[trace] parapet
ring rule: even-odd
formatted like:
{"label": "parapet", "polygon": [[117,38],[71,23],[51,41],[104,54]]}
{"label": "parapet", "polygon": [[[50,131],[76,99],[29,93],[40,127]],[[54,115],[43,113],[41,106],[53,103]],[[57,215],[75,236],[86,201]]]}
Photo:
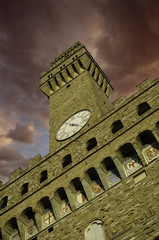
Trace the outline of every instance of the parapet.
{"label": "parapet", "polygon": [[87,50],[84,45],[79,42],[72,47],[51,62],[51,68],[47,71],[45,71],[41,74],[40,83],[41,81],[40,88],[44,93],[46,95],[49,97],[71,82],[73,80],[80,75],[85,71],[88,71],[94,80],[105,94],[108,98],[113,92],[113,89],[110,83],[108,78],[100,68],[93,58]]}
{"label": "parapet", "polygon": [[125,104],[126,104],[136,97],[137,96],[146,90],[153,85],[159,81],[159,78],[156,79],[152,81],[148,78],[146,79],[142,82],[140,83],[136,86],[138,90],[137,92],[136,92],[131,96],[127,99],[125,96],[121,96],[114,101],[112,102],[114,109],[115,110],[119,108]]}
{"label": "parapet", "polygon": [[66,60],[66,58],[67,58],[71,55],[78,51],[82,46],[83,48],[83,43],[82,45],[79,41],[77,42],[73,45],[73,46],[69,48],[58,57],[53,59],[50,64],[51,67],[55,67],[62,62]]}
{"label": "parapet", "polygon": [[31,168],[37,165],[38,163],[38,161],[39,163],[41,159],[41,155],[39,154],[37,155],[33,158],[29,160],[29,168]]}
{"label": "parapet", "polygon": [[10,173],[9,177],[9,181],[4,184],[2,183],[4,182],[0,181],[0,188],[6,186],[11,183],[15,180],[19,178],[19,177],[23,175],[38,164],[40,162],[45,160],[49,155],[50,154],[46,155],[43,159],[39,153],[38,155],[37,155],[33,158],[29,160],[29,167],[27,168],[23,171],[22,170],[20,167],[15,170],[14,171]]}
{"label": "parapet", "polygon": [[120,97],[114,101],[112,102],[114,103],[112,103],[115,109],[116,109],[123,105],[126,101],[127,100],[125,96],[122,96]]}
{"label": "parapet", "polygon": [[11,181],[11,182],[18,178],[21,174],[22,173],[22,169],[20,167],[14,171],[10,173],[9,177],[9,181]]}
{"label": "parapet", "polygon": [[137,87],[139,91],[143,91],[152,85],[152,83],[148,77],[147,79],[146,79],[140,83],[135,87]]}

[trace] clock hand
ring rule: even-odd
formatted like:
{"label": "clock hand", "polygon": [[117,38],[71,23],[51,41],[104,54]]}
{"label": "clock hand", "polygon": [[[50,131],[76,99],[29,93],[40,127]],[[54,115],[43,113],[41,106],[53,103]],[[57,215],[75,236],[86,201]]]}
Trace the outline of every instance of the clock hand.
{"label": "clock hand", "polygon": [[69,124],[69,126],[78,126],[78,124],[72,123],[73,124]]}

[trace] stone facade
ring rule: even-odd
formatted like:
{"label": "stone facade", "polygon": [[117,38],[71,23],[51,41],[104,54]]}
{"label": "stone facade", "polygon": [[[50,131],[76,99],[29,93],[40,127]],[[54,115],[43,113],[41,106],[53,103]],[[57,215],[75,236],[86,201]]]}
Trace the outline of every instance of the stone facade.
{"label": "stone facade", "polygon": [[[1,186],[0,205],[0,217],[1,239],[34,239],[47,240],[52,239],[61,240],[97,240],[111,240],[115,239],[132,240],[152,240],[159,239],[159,177],[158,173],[159,167],[159,113],[158,109],[159,103],[159,78],[151,82],[149,78],[137,86],[138,91],[128,99],[121,97],[114,102],[112,108],[109,102],[109,97],[113,91],[108,79],[83,45],[78,43],[57,58],[52,61],[50,69],[41,74],[41,90],[48,96],[50,105],[50,153],[43,158],[39,155],[29,161],[29,167],[23,171],[19,168],[10,174],[9,181]],[[88,121],[83,127],[70,137],[64,136],[66,140],[56,140],[58,129],[73,115],[84,110],[90,111],[90,117]],[[75,129],[77,125],[73,119],[70,127]]]}

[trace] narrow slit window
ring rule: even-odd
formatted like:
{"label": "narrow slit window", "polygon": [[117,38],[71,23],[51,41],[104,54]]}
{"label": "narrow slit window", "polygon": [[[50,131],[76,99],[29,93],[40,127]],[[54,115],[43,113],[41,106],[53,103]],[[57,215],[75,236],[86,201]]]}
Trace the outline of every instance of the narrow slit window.
{"label": "narrow slit window", "polygon": [[43,181],[47,180],[47,170],[45,170],[41,172],[41,174],[40,183],[45,182]]}
{"label": "narrow slit window", "polygon": [[63,165],[62,163],[63,167],[64,168],[70,164],[72,163],[72,161],[71,154],[66,155],[63,159]]}
{"label": "narrow slit window", "polygon": [[6,207],[7,205],[8,200],[8,196],[5,196],[1,201],[0,209],[2,209]]}
{"label": "narrow slit window", "polygon": [[21,195],[23,195],[28,192],[28,183],[26,183],[22,185]]}
{"label": "narrow slit window", "polygon": [[96,138],[90,138],[92,139],[88,140],[87,145],[86,143],[87,151],[89,151],[95,147],[97,146],[97,142]]}

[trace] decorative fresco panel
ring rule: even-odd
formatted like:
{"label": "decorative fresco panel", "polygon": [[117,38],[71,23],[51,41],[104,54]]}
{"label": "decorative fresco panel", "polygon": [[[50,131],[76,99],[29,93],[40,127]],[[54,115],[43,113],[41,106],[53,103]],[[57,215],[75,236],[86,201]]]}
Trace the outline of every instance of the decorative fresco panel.
{"label": "decorative fresco panel", "polygon": [[77,192],[76,199],[77,199],[76,206],[78,207],[86,203],[87,201],[87,200],[83,192],[79,192],[78,194]]}
{"label": "decorative fresco panel", "polygon": [[121,180],[118,173],[116,172],[110,172],[108,175],[109,186],[111,187],[112,186],[116,184],[121,181]]}
{"label": "decorative fresco panel", "polygon": [[52,212],[49,211],[43,215],[43,228],[44,228],[54,223],[55,222],[55,218]]}
{"label": "decorative fresco panel", "polygon": [[126,157],[124,160],[124,164],[127,175],[129,175],[133,173],[142,167],[142,166],[137,157],[133,156],[131,157]]}
{"label": "decorative fresco panel", "polygon": [[93,195],[94,197],[98,195],[104,191],[102,187],[97,183],[95,183],[92,185]]}
{"label": "decorative fresco panel", "polygon": [[159,148],[158,150],[157,146],[153,145],[146,145],[142,150],[143,155],[145,159],[147,162],[151,162],[152,161],[158,157],[159,157]]}
{"label": "decorative fresco panel", "polygon": [[27,224],[26,231],[26,239],[28,239],[32,236],[36,234],[38,232],[37,229],[37,228],[33,220],[32,220]]}
{"label": "decorative fresco panel", "polygon": [[65,202],[63,204],[62,202],[61,209],[61,213],[62,217],[70,213],[71,211],[69,204],[70,203]]}

